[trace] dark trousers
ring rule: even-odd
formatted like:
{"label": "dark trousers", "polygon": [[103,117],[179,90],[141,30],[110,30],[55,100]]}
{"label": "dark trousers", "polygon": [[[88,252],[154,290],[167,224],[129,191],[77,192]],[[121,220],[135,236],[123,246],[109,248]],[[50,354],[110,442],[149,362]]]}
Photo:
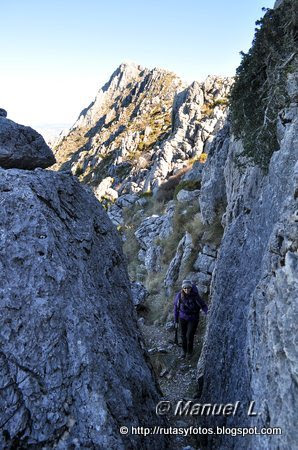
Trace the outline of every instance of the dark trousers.
{"label": "dark trousers", "polygon": [[199,320],[194,320],[194,321],[182,319],[180,317],[180,325],[181,331],[182,345],[183,351],[186,353],[192,353],[193,349],[194,336],[198,325]]}

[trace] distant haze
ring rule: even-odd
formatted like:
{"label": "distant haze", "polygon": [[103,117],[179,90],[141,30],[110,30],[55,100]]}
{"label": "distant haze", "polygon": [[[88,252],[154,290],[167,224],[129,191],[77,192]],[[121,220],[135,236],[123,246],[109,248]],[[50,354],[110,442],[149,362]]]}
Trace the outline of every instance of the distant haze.
{"label": "distant haze", "polygon": [[42,135],[47,143],[51,146],[56,139],[60,134],[62,131],[67,130],[71,127],[72,123],[49,124],[44,124],[40,123],[42,124],[37,124],[34,128]]}

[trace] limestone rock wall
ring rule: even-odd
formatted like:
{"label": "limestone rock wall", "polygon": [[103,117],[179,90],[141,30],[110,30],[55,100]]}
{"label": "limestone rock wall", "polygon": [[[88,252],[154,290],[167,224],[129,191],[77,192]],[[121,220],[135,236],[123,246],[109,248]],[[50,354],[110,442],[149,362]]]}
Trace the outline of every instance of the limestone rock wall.
{"label": "limestone rock wall", "polygon": [[[292,88],[295,82],[292,78],[289,91],[293,103],[279,115],[287,118],[279,128],[280,148],[273,154],[267,176],[257,167],[241,166],[241,143],[230,140],[227,147],[226,139],[216,150],[208,162],[203,178],[202,192],[213,192],[217,178],[213,175],[222,155],[226,154],[222,173],[224,182],[222,196],[228,204],[223,219],[225,230],[212,281],[210,313],[203,352],[199,364],[199,374],[204,379],[201,401],[205,403],[227,403],[241,401],[241,406],[235,417],[226,417],[211,418],[206,421],[207,425],[275,427],[282,427],[282,436],[251,436],[246,439],[226,436],[211,437],[208,441],[208,448],[258,448],[267,449],[278,448],[285,449],[294,447],[297,440],[294,415],[297,410],[297,374],[298,358],[295,337],[297,330],[297,298],[298,288],[297,265],[298,261],[297,244],[298,229],[297,208],[297,164],[298,156],[297,133],[297,95]],[[204,196],[205,217],[211,224],[218,199],[214,195]],[[255,407],[258,417],[248,417],[247,408],[250,401],[256,401]]]}
{"label": "limestone rock wall", "polygon": [[59,449],[80,448],[164,448],[163,437],[120,436],[119,426],[135,426],[160,424],[160,419],[155,416],[157,390],[151,370],[145,361],[146,356],[137,326],[120,242],[115,229],[95,197],[71,175],[41,170],[29,171],[14,169],[0,170],[0,419],[0,448],[55,448]]}

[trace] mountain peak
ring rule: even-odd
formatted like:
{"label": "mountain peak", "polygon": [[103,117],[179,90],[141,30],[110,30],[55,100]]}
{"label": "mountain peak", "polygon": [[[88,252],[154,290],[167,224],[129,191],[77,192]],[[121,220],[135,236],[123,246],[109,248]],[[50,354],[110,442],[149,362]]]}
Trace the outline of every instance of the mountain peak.
{"label": "mountain peak", "polygon": [[124,61],[118,66],[118,70],[122,72],[124,72],[128,70],[137,70],[141,71],[144,70],[144,67],[134,62],[130,61]]}

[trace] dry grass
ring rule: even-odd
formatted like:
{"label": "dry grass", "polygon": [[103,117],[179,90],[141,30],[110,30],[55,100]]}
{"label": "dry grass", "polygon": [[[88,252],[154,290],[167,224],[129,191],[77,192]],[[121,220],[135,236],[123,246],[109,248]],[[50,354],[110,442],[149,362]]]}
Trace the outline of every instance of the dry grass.
{"label": "dry grass", "polygon": [[145,286],[149,293],[150,294],[159,294],[161,289],[161,286],[163,286],[163,282],[164,274],[161,272],[156,272],[158,273],[153,273],[149,274],[146,280]]}
{"label": "dry grass", "polygon": [[134,234],[134,229],[131,227],[125,227],[125,240],[123,244],[123,251],[127,259],[128,269],[131,279],[135,279],[137,278],[139,262],[138,259],[138,254],[140,247],[138,242]]}
{"label": "dry grass", "polygon": [[[165,203],[156,201],[153,197],[145,195],[148,203],[144,206],[136,205],[124,211],[126,240],[123,247],[125,253],[128,261],[128,268],[131,279],[142,281],[149,293],[149,295],[145,304],[147,309],[146,320],[152,323],[156,322],[163,324],[172,318],[173,298],[174,293],[179,290],[182,278],[186,277],[188,273],[193,271],[193,265],[197,257],[199,252],[205,243],[212,242],[219,246],[223,233],[223,229],[220,222],[224,209],[224,205],[219,205],[217,219],[212,225],[204,225],[201,221],[198,201],[194,200],[186,205],[182,203],[177,202],[173,218],[173,233],[166,239],[157,239],[155,244],[162,247],[161,270],[157,273],[152,273],[148,274],[145,270],[139,270],[143,267],[138,259],[138,253],[140,248],[134,234],[143,219],[153,214],[160,215],[164,213]],[[176,252],[177,248],[179,242],[186,232],[190,233],[193,243],[193,250],[183,270],[173,287],[168,297],[164,286],[164,279],[170,263]]]}

